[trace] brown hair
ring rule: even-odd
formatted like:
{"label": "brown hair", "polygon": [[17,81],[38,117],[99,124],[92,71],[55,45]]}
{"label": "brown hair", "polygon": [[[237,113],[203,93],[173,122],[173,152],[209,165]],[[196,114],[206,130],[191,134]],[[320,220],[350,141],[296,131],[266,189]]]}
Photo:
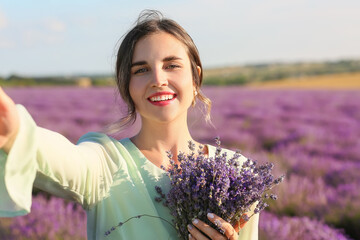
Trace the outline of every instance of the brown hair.
{"label": "brown hair", "polygon": [[131,75],[131,69],[132,59],[136,43],[146,36],[159,32],[165,32],[171,34],[181,42],[183,43],[186,48],[190,61],[195,88],[198,93],[196,97],[204,103],[206,111],[205,117],[206,121],[210,121],[211,100],[206,97],[200,90],[200,87],[202,83],[203,75],[201,70],[200,76],[198,73],[197,66],[198,66],[202,69],[202,65],[200,59],[198,50],[192,39],[188,34],[179,24],[172,20],[164,17],[159,11],[150,10],[146,10],[141,12],[135,26],[125,35],[118,50],[116,65],[116,81],[120,94],[122,98],[128,106],[128,111],[127,115],[119,120],[117,124],[121,129],[123,126],[134,123],[136,119],[136,112],[135,105],[130,95],[129,86]]}

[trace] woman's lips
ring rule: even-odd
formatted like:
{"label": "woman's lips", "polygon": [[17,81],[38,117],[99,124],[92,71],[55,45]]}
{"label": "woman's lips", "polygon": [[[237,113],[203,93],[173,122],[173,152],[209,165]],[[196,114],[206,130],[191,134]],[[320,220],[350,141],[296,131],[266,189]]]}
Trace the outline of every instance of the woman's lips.
{"label": "woman's lips", "polygon": [[152,95],[148,98],[148,101],[152,104],[156,106],[165,106],[171,103],[175,100],[176,96],[177,95],[171,92],[160,92]]}

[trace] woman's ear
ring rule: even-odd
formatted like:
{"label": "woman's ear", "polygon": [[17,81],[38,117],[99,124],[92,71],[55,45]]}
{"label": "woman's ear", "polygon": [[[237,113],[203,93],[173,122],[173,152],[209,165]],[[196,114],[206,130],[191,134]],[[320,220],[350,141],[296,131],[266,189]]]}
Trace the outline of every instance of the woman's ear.
{"label": "woman's ear", "polygon": [[200,66],[197,66],[198,75],[199,75],[200,77],[201,73],[202,70]]}

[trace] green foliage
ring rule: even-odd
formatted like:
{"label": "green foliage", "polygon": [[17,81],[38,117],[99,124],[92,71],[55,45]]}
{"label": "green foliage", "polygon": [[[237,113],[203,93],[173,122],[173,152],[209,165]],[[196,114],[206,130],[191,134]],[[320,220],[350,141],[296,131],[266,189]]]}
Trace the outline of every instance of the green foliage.
{"label": "green foliage", "polygon": [[65,86],[63,85],[75,86],[80,85],[81,79],[85,79],[89,81],[89,86],[110,86],[116,84],[112,77],[106,76],[102,76],[80,77],[75,76],[73,77],[63,77],[59,76],[51,77],[53,76],[43,77],[28,77],[16,75],[10,75],[9,77],[5,78],[0,77],[0,86]]}
{"label": "green foliage", "polygon": [[74,85],[74,82],[70,80],[63,77],[26,77],[15,75],[10,75],[8,78],[4,79],[5,78],[0,78],[0,85],[3,86],[35,86],[54,85]]}
{"label": "green foliage", "polygon": [[225,77],[215,76],[206,78],[204,81],[205,84],[208,85],[224,86],[225,85],[243,85],[247,83],[247,80],[245,76],[239,75],[233,75],[235,76]]}
{"label": "green foliage", "polygon": [[252,82],[260,82],[274,80],[279,80],[287,78],[295,78],[307,76],[314,76],[328,74],[355,72],[360,72],[360,60],[339,60],[341,61],[316,63],[282,63],[260,64],[230,67],[206,69],[204,71],[204,84],[209,85],[232,85],[236,84],[241,85]]}
{"label": "green foliage", "polygon": [[115,80],[113,78],[104,76],[105,77],[95,77],[91,78],[92,85],[95,86],[111,86],[116,84]]}
{"label": "green foliage", "polygon": [[355,210],[351,205],[351,204],[349,204],[350,206],[345,207],[345,209],[340,207],[334,211],[330,213],[329,213],[325,216],[325,220],[328,224],[332,225],[337,228],[346,230],[344,231],[351,236],[360,236],[360,227],[359,229],[360,223],[360,212]]}

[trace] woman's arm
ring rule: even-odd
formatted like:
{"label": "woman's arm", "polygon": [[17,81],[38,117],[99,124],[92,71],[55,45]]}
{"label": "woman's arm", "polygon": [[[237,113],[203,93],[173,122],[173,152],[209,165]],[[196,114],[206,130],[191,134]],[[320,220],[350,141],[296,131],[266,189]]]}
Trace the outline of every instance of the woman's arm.
{"label": "woman's arm", "polygon": [[104,134],[91,132],[82,137],[77,145],[72,143],[62,135],[44,128],[37,127],[37,147],[36,162],[38,167],[34,186],[57,196],[79,202],[86,208],[96,203],[106,195],[110,187],[114,173],[119,169],[123,158],[118,150],[122,146],[119,146],[119,142],[111,138]]}
{"label": "woman's arm", "polygon": [[[121,157],[117,148],[118,142],[103,134],[95,133],[90,133],[84,136],[78,145],[73,144],[60,134],[37,126],[25,108],[20,105],[16,106],[2,91],[0,95],[0,116],[2,116],[0,124],[2,144],[0,152],[0,216],[9,216],[24,215],[30,211],[31,203],[31,194],[33,185],[58,196],[76,201],[88,207],[94,204],[105,196],[112,182],[112,176],[119,166]],[[13,119],[17,119],[19,123],[13,123]]]}

